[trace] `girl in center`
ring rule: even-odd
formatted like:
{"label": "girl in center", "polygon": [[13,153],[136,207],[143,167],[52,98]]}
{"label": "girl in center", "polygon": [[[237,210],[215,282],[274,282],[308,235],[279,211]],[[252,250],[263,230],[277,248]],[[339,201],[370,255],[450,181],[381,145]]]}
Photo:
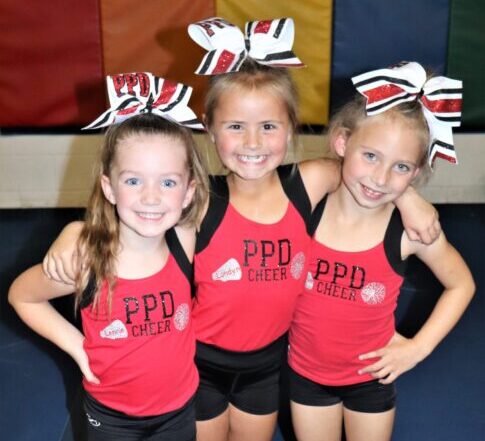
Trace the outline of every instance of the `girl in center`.
{"label": "girl in center", "polygon": [[[197,343],[196,360],[200,375],[200,385],[196,397],[197,437],[199,441],[269,441],[273,437],[279,403],[279,371],[287,347],[285,335],[289,328],[296,300],[303,286],[310,237],[307,232],[311,211],[326,194],[336,188],[340,179],[340,170],[336,162],[323,159],[307,161],[297,164],[282,165],[294,140],[298,124],[298,109],[296,89],[287,70],[281,66],[302,65],[291,51],[293,40],[293,21],[289,19],[247,23],[249,52],[239,29],[219,17],[190,25],[189,32],[195,40],[210,50],[197,72],[214,73],[206,99],[205,120],[207,129],[227,174],[210,178],[211,189],[210,200],[200,224],[194,261],[196,298],[192,306]],[[54,278],[69,281],[71,262],[72,243],[78,226],[67,229],[45,259],[45,268]],[[425,239],[436,234],[435,210],[411,191],[399,202],[411,207],[411,221],[418,220]],[[266,35],[282,44],[280,54],[260,54],[260,39]],[[416,216],[417,205],[422,206],[423,216]],[[236,48],[224,46],[235,40],[239,43]]]}

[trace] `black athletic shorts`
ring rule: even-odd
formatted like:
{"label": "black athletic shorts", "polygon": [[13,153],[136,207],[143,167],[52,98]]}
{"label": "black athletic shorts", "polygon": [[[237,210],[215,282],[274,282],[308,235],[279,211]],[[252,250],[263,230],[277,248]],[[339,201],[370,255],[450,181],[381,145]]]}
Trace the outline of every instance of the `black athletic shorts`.
{"label": "black athletic shorts", "polygon": [[195,441],[196,437],[195,424],[195,413],[194,398],[192,398],[180,409],[157,416],[141,417],[130,416],[107,407],[102,404],[84,390],[83,404],[87,421],[87,441]]}
{"label": "black athletic shorts", "polygon": [[345,386],[325,386],[308,379],[300,375],[290,368],[289,380],[290,386],[290,398],[293,402],[310,406],[329,406],[342,403],[345,408],[355,411],[369,413],[378,413],[387,411],[395,407],[396,397],[396,391],[394,383],[386,385],[380,383],[376,380]]}
{"label": "black athletic shorts", "polygon": [[281,363],[287,349],[287,339],[285,334],[269,345],[261,349],[249,352],[233,352],[199,342],[197,342],[196,357],[196,363],[199,371],[200,383],[196,395],[196,419],[200,421],[212,419],[224,412],[230,403],[241,411],[256,415],[266,415],[277,411],[279,406],[279,383]]}

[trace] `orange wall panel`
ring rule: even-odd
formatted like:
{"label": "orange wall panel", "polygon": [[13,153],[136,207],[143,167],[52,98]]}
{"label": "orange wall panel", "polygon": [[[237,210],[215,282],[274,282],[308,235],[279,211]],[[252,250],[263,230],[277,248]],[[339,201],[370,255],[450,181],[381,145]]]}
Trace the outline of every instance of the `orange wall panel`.
{"label": "orange wall panel", "polygon": [[159,76],[186,84],[194,88],[190,105],[200,117],[202,110],[202,104],[207,84],[207,78],[195,75],[194,72],[205,52],[188,37],[187,28],[189,24],[214,15],[214,5],[212,1],[202,0],[146,0],[142,1],[128,0],[101,0],[102,34],[105,75],[124,72],[147,71]]}

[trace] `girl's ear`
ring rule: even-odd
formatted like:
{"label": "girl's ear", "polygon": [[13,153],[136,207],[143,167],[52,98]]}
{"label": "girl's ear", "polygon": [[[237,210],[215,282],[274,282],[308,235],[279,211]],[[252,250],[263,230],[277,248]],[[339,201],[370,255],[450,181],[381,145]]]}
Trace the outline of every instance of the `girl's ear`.
{"label": "girl's ear", "polygon": [[413,173],[413,176],[411,181],[412,181],[417,178],[420,172],[421,172],[421,168],[419,167],[415,169]]}
{"label": "girl's ear", "polygon": [[110,178],[107,176],[103,174],[100,180],[103,193],[106,198],[110,203],[114,205],[116,204],[116,200],[113,189],[111,185]]}
{"label": "girl's ear", "polygon": [[333,148],[337,155],[343,158],[345,154],[346,149],[346,145],[348,137],[345,134],[341,132],[341,133],[337,134],[333,141]]}
{"label": "girl's ear", "polygon": [[293,130],[291,129],[289,129],[287,137],[287,143],[289,146],[292,141],[293,139]]}
{"label": "girl's ear", "polygon": [[195,180],[193,180],[189,182],[184,199],[182,205],[183,209],[187,208],[190,204],[192,200],[195,193],[196,188],[196,184]]}
{"label": "girl's ear", "polygon": [[211,132],[209,127],[208,126],[207,117],[205,113],[202,115],[202,119],[203,125],[204,125],[207,132],[213,144],[215,141],[214,136],[212,132]]}

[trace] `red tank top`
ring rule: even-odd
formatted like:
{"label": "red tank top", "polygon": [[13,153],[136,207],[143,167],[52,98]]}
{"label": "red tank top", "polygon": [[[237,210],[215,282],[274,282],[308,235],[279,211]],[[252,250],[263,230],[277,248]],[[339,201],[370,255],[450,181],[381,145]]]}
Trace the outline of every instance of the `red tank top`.
{"label": "red tank top", "polygon": [[[288,330],[294,309],[296,299],[303,289],[306,255],[310,240],[303,217],[290,200],[285,214],[280,221],[269,225],[251,221],[239,214],[228,202],[227,184],[224,178],[220,177],[223,182],[225,195],[218,191],[215,197],[224,200],[222,213],[211,212],[211,205],[206,218],[212,221],[219,216],[219,220],[209,235],[207,246],[196,254],[194,261],[196,292],[193,312],[196,340],[228,350],[245,352],[260,349],[274,341]],[[288,181],[282,179],[283,188],[288,188],[295,179],[298,183],[293,188],[299,187],[303,195],[301,199],[309,201],[300,179],[298,171],[294,174],[288,174]]]}
{"label": "red tank top", "polygon": [[309,259],[309,267],[303,295],[299,297],[289,336],[289,364],[299,374],[320,384],[337,386],[356,384],[374,379],[370,374],[359,375],[357,371],[377,360],[359,361],[358,356],[367,352],[384,347],[395,333],[394,313],[400,288],[403,281],[404,264],[400,257],[400,245],[403,229],[398,210],[394,210],[383,242],[368,250],[360,252],[345,252],[334,250],[313,239]]}
{"label": "red tank top", "polygon": [[81,310],[82,322],[85,337],[84,348],[88,356],[93,373],[100,379],[100,385],[94,385],[84,380],[84,388],[97,400],[109,408],[134,416],[147,416],[158,415],[175,410],[183,406],[195,392],[198,385],[198,374],[194,363],[195,341],[190,311],[191,303],[191,289],[189,281],[171,253],[164,268],[154,275],[142,279],[130,280],[118,278],[113,294],[111,317],[107,312],[106,302],[107,288],[103,289],[98,313],[94,312],[91,304]]}

